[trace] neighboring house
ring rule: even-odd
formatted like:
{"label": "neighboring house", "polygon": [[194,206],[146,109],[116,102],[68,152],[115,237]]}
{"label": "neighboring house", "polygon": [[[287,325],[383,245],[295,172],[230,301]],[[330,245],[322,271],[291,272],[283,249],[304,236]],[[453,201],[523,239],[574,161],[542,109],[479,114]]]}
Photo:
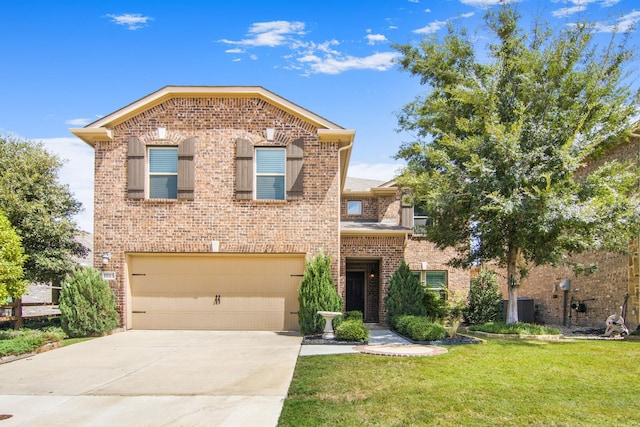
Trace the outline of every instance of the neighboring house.
{"label": "neighboring house", "polygon": [[[555,268],[548,266],[534,268],[519,290],[519,296],[532,298],[536,309],[536,320],[541,323],[554,324],[564,324],[574,327],[591,327],[604,329],[606,320],[610,315],[618,313],[628,294],[625,317],[626,324],[632,331],[638,327],[640,307],[640,264],[638,238],[631,240],[629,255],[609,253],[592,253],[573,257],[573,261],[586,265],[596,263],[599,267],[596,273],[588,275],[583,274],[576,276],[571,268]],[[615,160],[640,162],[640,124],[636,124],[634,133],[631,139],[612,148],[601,158],[586,167],[583,173],[587,173],[606,161]],[[564,291],[561,281],[568,279],[568,289]],[[503,291],[506,296],[506,285],[503,284]]]}
{"label": "neighboring house", "polygon": [[193,87],[167,86],[72,133],[95,149],[95,175],[94,264],[110,279],[124,327],[138,329],[298,330],[298,287],[308,258],[323,252],[331,257],[332,274],[347,310],[361,309],[367,322],[384,322],[384,300],[390,279],[403,257],[426,283],[435,288],[468,289],[470,273],[446,268],[447,255],[413,233],[414,216],[412,207],[402,206],[402,193],[393,183],[347,180],[347,169],[355,132],[342,127],[260,87]]}

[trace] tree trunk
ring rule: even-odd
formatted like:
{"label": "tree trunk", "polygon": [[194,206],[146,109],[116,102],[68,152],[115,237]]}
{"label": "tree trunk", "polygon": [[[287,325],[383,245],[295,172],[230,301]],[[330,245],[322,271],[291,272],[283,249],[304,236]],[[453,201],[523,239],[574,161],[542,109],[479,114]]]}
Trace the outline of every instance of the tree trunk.
{"label": "tree trunk", "polygon": [[510,247],[509,249],[507,263],[507,278],[508,298],[508,302],[506,323],[509,324],[518,322],[518,290],[520,283],[520,278],[517,270],[517,262],[519,257],[520,249],[518,248]]}

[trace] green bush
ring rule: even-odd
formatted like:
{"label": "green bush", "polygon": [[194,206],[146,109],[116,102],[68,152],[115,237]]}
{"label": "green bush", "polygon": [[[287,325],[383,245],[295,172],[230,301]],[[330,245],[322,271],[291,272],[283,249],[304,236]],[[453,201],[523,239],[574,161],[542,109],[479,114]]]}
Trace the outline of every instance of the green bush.
{"label": "green bush", "polygon": [[432,322],[425,317],[406,315],[398,317],[396,330],[401,334],[407,336],[413,340],[418,341],[438,341],[444,339],[446,335],[446,331],[443,326]]}
{"label": "green bush", "polygon": [[73,275],[68,275],[63,284],[60,297],[59,306],[61,313],[61,324],[63,329],[69,337],[82,337],[94,335],[100,335],[111,331],[118,326],[119,322],[116,308],[114,295],[106,281],[102,280],[100,272],[92,268],[86,268],[75,271]]}
{"label": "green bush", "polygon": [[469,303],[463,314],[468,324],[482,324],[498,320],[501,315],[501,308],[502,296],[499,290],[498,282],[494,271],[482,269],[478,275],[471,280],[468,299]]}
{"label": "green bush", "polygon": [[302,335],[321,333],[324,329],[325,323],[325,319],[317,314],[318,311],[323,311],[340,312],[342,309],[342,298],[337,293],[331,273],[329,256],[324,256],[321,252],[315,259],[306,262],[306,266],[303,278],[298,292],[299,310],[298,317]]}
{"label": "green bush", "polygon": [[431,289],[424,289],[423,303],[425,307],[427,316],[433,321],[443,320],[448,314],[447,301],[443,298],[439,292]]}
{"label": "green bush", "polygon": [[561,331],[557,329],[545,326],[526,323],[519,323],[507,324],[503,322],[491,322],[481,325],[473,325],[469,327],[469,331],[479,331],[488,333],[503,334],[541,335],[560,335]]}
{"label": "green bush", "polygon": [[24,329],[16,330],[0,331],[0,356],[15,355],[19,355],[33,352],[45,344],[62,341],[65,337],[64,332],[59,328],[50,327],[43,330]]}
{"label": "green bush", "polygon": [[399,268],[395,271],[391,277],[388,293],[384,299],[384,303],[387,311],[386,318],[388,324],[395,328],[396,326],[396,318],[403,315],[425,316],[427,312],[423,302],[424,292],[421,282],[411,271],[403,259]]}
{"label": "green bush", "polygon": [[352,319],[344,320],[335,330],[335,335],[337,340],[344,341],[368,341],[369,335],[369,331],[366,327],[362,320]]}
{"label": "green bush", "polygon": [[352,310],[344,313],[344,320],[356,320],[362,322],[363,322],[363,314],[361,311],[357,310]]}

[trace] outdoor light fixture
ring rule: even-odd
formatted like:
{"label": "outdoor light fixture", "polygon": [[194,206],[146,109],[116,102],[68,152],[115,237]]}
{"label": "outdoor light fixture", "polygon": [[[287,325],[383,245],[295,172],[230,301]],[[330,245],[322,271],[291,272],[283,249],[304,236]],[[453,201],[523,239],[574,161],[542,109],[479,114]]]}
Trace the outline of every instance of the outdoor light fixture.
{"label": "outdoor light fixture", "polygon": [[108,252],[104,252],[102,256],[102,261],[103,265],[107,265],[108,264],[111,257],[110,253]]}
{"label": "outdoor light fixture", "polygon": [[275,129],[273,128],[267,128],[265,131],[267,141],[273,141],[274,139]]}
{"label": "outdoor light fixture", "polygon": [[371,272],[373,273],[370,273],[370,279],[375,279],[375,273]]}

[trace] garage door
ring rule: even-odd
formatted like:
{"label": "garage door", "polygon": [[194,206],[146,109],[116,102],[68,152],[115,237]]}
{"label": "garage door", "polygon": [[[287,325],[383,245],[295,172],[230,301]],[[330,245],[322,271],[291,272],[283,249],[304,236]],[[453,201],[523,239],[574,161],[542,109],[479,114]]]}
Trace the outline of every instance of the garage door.
{"label": "garage door", "polygon": [[298,308],[297,290],[304,271],[304,255],[172,255],[141,254],[128,256],[128,263],[131,309],[131,328],[136,329],[249,330],[299,330],[297,314]]}

